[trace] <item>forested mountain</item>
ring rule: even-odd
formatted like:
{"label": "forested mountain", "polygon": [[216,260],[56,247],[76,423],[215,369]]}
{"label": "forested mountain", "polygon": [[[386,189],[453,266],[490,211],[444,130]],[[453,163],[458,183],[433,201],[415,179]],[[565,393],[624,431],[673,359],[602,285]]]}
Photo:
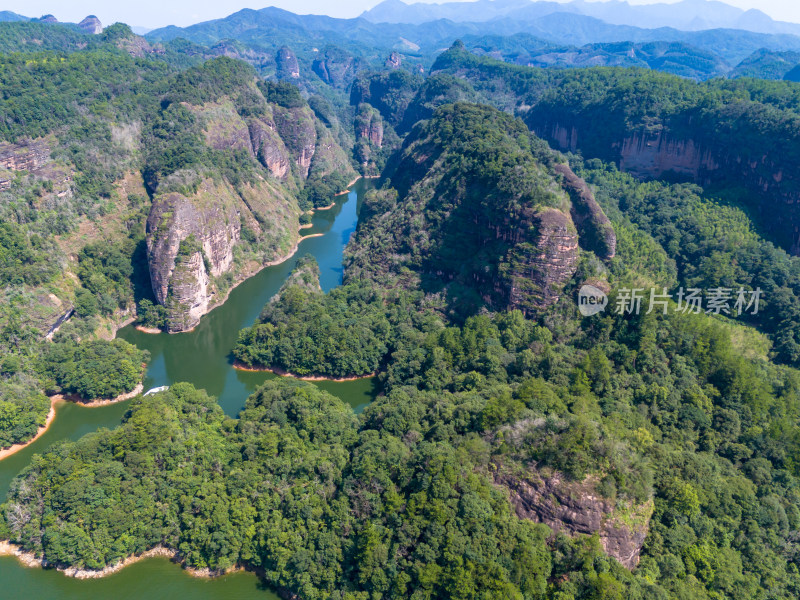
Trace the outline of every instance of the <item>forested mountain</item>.
{"label": "forested mountain", "polygon": [[[141,38],[119,23],[96,35],[45,22],[0,24],[0,447],[30,439],[42,424],[56,392],[84,400],[114,398],[141,383],[147,353],[112,337],[129,320],[175,332],[189,330],[237,282],[294,251],[301,225],[358,174],[378,176],[359,208],[359,225],[345,250],[342,285],[323,293],[318,264],[304,258],[233,348],[221,348],[225,360],[293,375],[338,379],[375,375],[378,397],[361,412],[309,382],[283,378],[264,383],[231,419],[205,391],[175,380],[168,391],[133,399],[120,426],[55,444],[29,461],[0,507],[0,536],[54,567],[84,569],[88,576],[159,546],[189,567],[214,575],[240,566],[254,570],[267,586],[290,598],[390,599],[788,599],[800,596],[800,413],[800,280],[798,192],[800,86],[754,79],[691,81],[728,66],[716,57],[753,53],[755,40],[794,41],[744,32],[695,32],[676,44],[671,32],[606,25],[581,15],[541,17],[550,37],[572,27],[571,37],[550,41],[467,23],[377,24],[264,9]],[[656,310],[620,310],[632,288],[668,294],[688,289],[763,292],[760,312],[691,311],[671,300]],[[585,284],[608,295],[606,310],[583,317],[574,299]],[[752,70],[780,71],[794,55],[763,52],[751,57]],[[574,47],[580,37],[623,35],[625,43]],[[582,61],[620,62],[618,67],[568,68]],[[434,57],[434,52],[463,32],[473,36]]]}
{"label": "forested mountain", "polygon": [[[244,63],[223,57],[185,70],[180,67],[197,61],[149,43],[118,24],[93,37],[54,24],[6,23],[0,36],[8,45],[49,33],[53,50],[0,56],[2,89],[0,136],[0,279],[4,294],[0,309],[2,364],[0,440],[4,446],[30,438],[43,423],[49,407],[42,391],[76,393],[89,400],[99,388],[89,382],[78,386],[56,363],[70,361],[78,339],[112,336],[119,325],[137,316],[148,325],[177,331],[190,328],[233,285],[264,264],[286,255],[293,248],[304,213],[337,192],[355,175],[346,149],[350,140],[331,108],[319,98],[313,110],[294,85],[259,81],[254,70]],[[95,376],[121,360],[114,345],[102,354]],[[55,337],[67,346],[49,356],[44,336],[67,320]],[[130,391],[141,378],[143,357],[137,357],[133,386],[120,368],[124,391]],[[113,383],[98,391],[97,397],[112,398],[120,385]]]}
{"label": "forested mountain", "polygon": [[563,150],[580,150],[587,156],[617,162],[621,169],[649,177],[671,175],[687,178],[706,185],[737,186],[751,190],[740,199],[756,214],[770,215],[779,205],[785,220],[762,219],[760,224],[779,243],[794,253],[798,247],[793,224],[797,218],[793,209],[797,173],[795,169],[800,89],[789,83],[770,83],[752,80],[696,84],[665,75],[629,69],[599,69],[556,71],[520,68],[470,54],[459,43],[438,58],[431,72],[453,74],[469,82],[479,98],[519,114],[531,128]]}
{"label": "forested mountain", "polygon": [[[484,304],[494,309],[519,309],[528,314],[556,302],[576,269],[579,243],[592,249],[602,260],[614,257],[616,241],[612,227],[590,193],[583,195],[578,192],[579,183],[566,165],[553,164],[559,159],[537,139],[531,139],[523,123],[496,110],[459,103],[437,110],[428,123],[417,125],[405,142],[403,150],[385,169],[383,175],[397,192],[378,192],[364,204],[359,228],[349,250],[346,282],[366,278],[383,281],[387,287],[395,287],[391,282],[399,277],[431,294],[443,294],[452,308],[469,313]],[[465,256],[465,248],[473,249]]]}
{"label": "forested mountain", "polygon": [[[460,103],[437,108],[428,122],[415,125],[403,150],[390,159],[384,186],[369,197],[347,269],[347,284],[325,295],[316,289],[314,264],[306,263],[262,313],[263,324],[242,334],[236,355],[307,373],[350,374],[379,369],[384,394],[360,416],[309,384],[284,381],[268,383],[251,397],[238,420],[226,420],[212,401],[185,385],[136,403],[122,428],[56,447],[20,476],[4,508],[6,535],[50,560],[97,570],[123,556],[160,544],[177,549],[190,567],[220,569],[243,563],[262,568],[267,582],[301,597],[460,597],[561,598],[792,598],[800,587],[794,560],[794,532],[800,525],[796,504],[798,371],[771,363],[760,335],[730,319],[674,311],[578,317],[571,293],[521,312],[490,297],[460,304],[461,314],[449,310],[444,296],[427,287],[413,252],[404,258],[402,243],[449,268],[446,248],[410,243],[428,230],[454,236],[466,219],[501,201],[546,209],[580,201],[552,183],[581,183],[561,162],[518,121],[493,108]],[[643,283],[671,288],[686,273],[678,250],[644,220],[653,210],[634,203],[660,193],[695,215],[733,234],[735,218],[725,208],[692,196],[679,184],[654,189],[598,162],[573,162],[612,214],[616,252],[576,247],[577,268],[565,274],[570,290],[587,281],[617,289]],[[467,258],[487,244],[480,232],[463,232],[457,249]],[[490,194],[466,193],[453,184],[467,172],[479,174],[469,184]],[[512,219],[498,237],[525,246]],[[191,502],[180,501],[199,486],[206,490]],[[142,497],[153,498],[168,511],[154,510]],[[680,232],[709,235],[679,222]],[[477,281],[474,289],[491,290],[491,282]],[[542,234],[541,222],[526,231]],[[541,523],[560,533],[551,538]],[[549,263],[533,270],[552,273]],[[197,472],[186,464],[210,466]]]}
{"label": "forested mountain", "polygon": [[313,15],[298,15],[273,7],[260,10],[245,9],[227,17],[182,28],[168,27],[149,32],[148,39],[162,42],[182,38],[198,44],[212,45],[222,40],[234,39],[259,48],[268,49],[288,45],[299,55],[308,57],[310,63],[315,47],[318,51],[327,43],[339,46],[358,56],[366,57],[375,62],[388,51],[398,51],[410,60],[428,65],[440,51],[449,46],[457,39],[470,36],[527,34],[560,45],[566,44],[580,46],[588,44],[630,42],[637,43],[660,42],[680,43],[734,65],[761,48],[776,51],[800,50],[800,37],[789,33],[769,34],[729,29],[710,29],[699,31],[689,31],[667,27],[649,28],[610,24],[600,18],[566,12],[535,14],[529,18],[506,16],[487,22],[471,21],[455,22],[444,17],[413,24],[407,22],[381,23],[364,19],[338,19]]}

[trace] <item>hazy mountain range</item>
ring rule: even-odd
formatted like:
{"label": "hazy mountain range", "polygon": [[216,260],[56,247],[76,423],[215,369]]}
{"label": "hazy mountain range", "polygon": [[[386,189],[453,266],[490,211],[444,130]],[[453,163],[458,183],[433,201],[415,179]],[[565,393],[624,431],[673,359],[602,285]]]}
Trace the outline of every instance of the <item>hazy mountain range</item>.
{"label": "hazy mountain range", "polygon": [[[624,1],[592,2],[578,0],[568,3],[522,0],[484,0],[435,4],[406,4],[399,0],[386,0],[357,18],[342,19],[319,15],[299,15],[272,6],[260,10],[244,9],[227,16],[186,27],[169,26],[147,32],[141,28],[133,28],[152,42],[167,43],[181,39],[210,48],[212,53],[232,54],[254,63],[272,64],[275,51],[286,45],[296,54],[303,71],[345,68],[348,82],[358,65],[382,65],[389,53],[396,52],[406,68],[418,71],[429,67],[436,56],[459,38],[474,52],[517,64],[560,68],[582,66],[635,66],[660,70],[698,80],[722,76],[745,76],[797,80],[800,51],[800,25],[775,21],[759,11],[745,11],[717,1],[685,0],[676,4],[631,5]],[[57,19],[51,15],[32,19],[9,11],[0,12],[0,21],[28,21],[56,25]],[[91,15],[79,24],[64,25],[88,33],[96,33],[103,26]],[[348,65],[335,68],[327,51],[331,46],[348,58],[338,58]],[[245,45],[232,49],[231,42]]]}
{"label": "hazy mountain range", "polygon": [[[419,54],[436,53],[447,47],[456,39],[467,36],[527,34],[552,43],[580,46],[595,43],[634,42],[679,42],[719,56],[733,66],[761,48],[773,51],[800,50],[800,37],[787,33],[762,33],[737,29],[713,29],[697,31],[684,31],[669,26],[653,29],[629,25],[612,24],[595,17],[574,12],[553,12],[537,15],[536,8],[554,3],[527,3],[532,11],[527,19],[521,13],[499,16],[491,20],[460,21],[444,18],[419,23],[375,22],[375,12],[370,11],[370,18],[339,19],[316,15],[299,15],[273,7],[258,10],[244,9],[226,17],[182,28],[173,26],[157,29],[146,35],[151,40],[166,41],[183,38],[196,43],[207,44],[227,39],[272,46],[279,43],[317,46],[322,43],[366,46]],[[467,7],[463,19],[469,19],[472,4],[496,4],[482,0],[476,3],[433,5],[434,10],[450,6]],[[406,5],[396,1],[395,4],[415,10],[426,10],[428,5]],[[519,0],[500,0],[500,2],[519,2]]]}
{"label": "hazy mountain range", "polygon": [[763,33],[785,33],[800,34],[800,24],[776,21],[758,9],[745,10],[714,0],[685,0],[672,4],[663,3],[644,5],[632,5],[627,2],[614,0],[601,2],[596,1],[576,0],[566,3],[524,0],[478,0],[474,2],[451,2],[440,4],[415,3],[407,4],[400,0],[385,0],[373,8],[363,13],[362,17],[372,22],[411,23],[418,24],[445,18],[457,22],[483,22],[501,19],[508,19],[520,22],[528,22],[551,14],[562,13],[594,17],[612,25],[626,25],[644,28],[670,27],[687,31],[695,31],[720,28],[731,28]]}

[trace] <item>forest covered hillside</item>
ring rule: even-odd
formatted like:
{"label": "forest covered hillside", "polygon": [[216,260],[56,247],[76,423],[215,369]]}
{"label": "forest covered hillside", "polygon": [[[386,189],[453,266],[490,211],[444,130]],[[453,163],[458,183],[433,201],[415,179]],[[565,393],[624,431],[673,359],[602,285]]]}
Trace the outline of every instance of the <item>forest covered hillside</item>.
{"label": "forest covered hillside", "polygon": [[[159,544],[175,549],[188,567],[223,569],[239,564],[262,568],[266,582],[302,597],[480,597],[481,593],[514,598],[792,598],[800,585],[791,550],[799,523],[796,492],[798,370],[772,363],[763,337],[735,319],[670,310],[637,313],[614,310],[622,287],[647,284],[672,288],[683,275],[676,246],[661,243],[630,206],[655,190],[603,163],[573,160],[572,166],[592,187],[611,219],[617,239],[614,255],[601,262],[593,250],[579,248],[578,268],[567,277],[570,290],[585,282],[609,282],[611,307],[600,315],[580,317],[572,293],[528,313],[483,301],[456,314],[409,269],[398,271],[404,286],[387,285],[384,272],[348,271],[348,283],[325,294],[314,285],[318,271],[308,261],[265,308],[258,326],[242,333],[236,356],[297,372],[336,376],[378,370],[383,394],[360,415],[311,384],[283,380],[268,383],[253,394],[237,420],[225,419],[210,399],[186,385],[137,402],[121,428],[57,446],[19,476],[4,507],[5,535],[29,551],[55,562],[94,570]],[[414,190],[446,180],[478,160],[498,168],[529,165],[519,173],[552,187],[544,156],[558,157],[538,141],[538,160],[532,160],[534,139],[519,122],[490,107],[458,104],[439,108],[429,122],[418,125],[390,165],[419,159],[419,169],[407,169],[372,194],[353,251],[393,257],[380,222],[413,207]],[[658,191],[685,209],[731,228],[735,217],[682,184],[662,184]],[[413,222],[458,220],[456,196],[435,196],[452,205],[420,204]],[[89,488],[45,483],[77,479],[103,490],[103,500],[91,502]],[[514,198],[529,205],[528,188],[509,189],[491,199]],[[466,236],[458,247],[471,257],[483,242]],[[151,495],[169,510],[169,517],[136,499]],[[188,505],[178,499],[200,485],[207,491]],[[482,195],[465,195],[463,208],[480,209]],[[390,230],[401,242],[416,229],[394,225]],[[550,198],[567,198],[554,186]],[[215,465],[198,472],[186,465]]]}
{"label": "forest covered hillside", "polygon": [[[27,440],[43,424],[50,405],[41,393],[66,390],[47,361],[47,335],[71,341],[113,337],[118,326],[137,318],[145,325],[178,331],[189,328],[235,284],[265,264],[287,255],[299,238],[298,227],[309,219],[305,212],[328,200],[355,176],[347,149],[348,137],[330,109],[322,121],[294,85],[260,81],[247,63],[221,57],[196,66],[179,66],[122,25],[113,25],[80,49],[57,37],[52,43],[60,49],[0,55],[2,87],[0,138],[0,277],[4,298],[0,306],[0,345],[3,351],[2,405],[7,416],[0,424],[2,446]],[[0,28],[6,35],[40,35],[43,23],[10,23]]]}
{"label": "forest covered hillside", "polygon": [[[176,333],[158,340],[189,339],[178,357],[161,354],[169,388],[131,399],[109,427],[37,448],[0,501],[0,537],[34,562],[93,578],[155,548],[202,575],[252,570],[265,588],[291,599],[611,599],[786,600],[800,596],[800,221],[798,208],[800,89],[795,83],[744,78],[701,82],[653,70],[655,63],[692,67],[692,77],[717,60],[669,39],[650,40],[636,28],[621,46],[548,41],[550,68],[525,66],[536,41],[456,23],[390,26],[264,9],[186,28],[167,28],[142,39],[120,23],[92,35],[38,21],[0,24],[0,448],[31,439],[44,424],[57,394],[78,401],[111,400],[144,382],[149,354],[114,336],[125,322]],[[219,401],[192,381],[170,380],[169,361],[207,363],[199,347],[218,338],[186,334],[243,279],[294,254],[303,227],[359,174],[376,178],[352,205],[359,224],[330,230],[343,262],[304,258],[283,271],[256,321],[213,352],[241,397]],[[374,395],[366,407],[329,393],[326,380],[373,379]],[[567,68],[583,56],[612,61],[631,55],[651,67]],[[784,47],[752,57],[753,69],[782,70],[794,58]],[[593,315],[579,309],[586,285],[608,301]],[[248,389],[235,368],[272,371]],[[736,53],[750,53],[757,34],[743,34]],[[699,311],[686,301],[691,289],[703,296]],[[712,38],[721,44],[737,39],[724,31]],[[342,285],[321,286],[323,274]]]}

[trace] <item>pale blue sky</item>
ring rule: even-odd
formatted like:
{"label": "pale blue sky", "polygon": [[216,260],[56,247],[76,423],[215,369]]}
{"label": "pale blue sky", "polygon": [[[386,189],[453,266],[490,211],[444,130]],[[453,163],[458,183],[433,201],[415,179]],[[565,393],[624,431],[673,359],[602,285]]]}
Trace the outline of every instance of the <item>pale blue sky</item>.
{"label": "pale blue sky", "polygon": [[[226,16],[242,8],[261,8],[271,5],[302,14],[326,14],[338,17],[353,17],[376,4],[380,0],[341,0],[333,3],[329,0],[292,0],[234,1],[221,3],[217,0],[142,0],[110,2],[99,0],[0,0],[0,10],[9,10],[31,17],[35,17],[50,13],[62,21],[78,21],[89,14],[95,14],[105,26],[118,20],[133,25],[153,28],[173,24],[183,26],[198,22]],[[800,22],[800,0],[724,0],[729,4],[745,8],[758,8],[776,19]],[[674,0],[631,0],[635,5]]]}

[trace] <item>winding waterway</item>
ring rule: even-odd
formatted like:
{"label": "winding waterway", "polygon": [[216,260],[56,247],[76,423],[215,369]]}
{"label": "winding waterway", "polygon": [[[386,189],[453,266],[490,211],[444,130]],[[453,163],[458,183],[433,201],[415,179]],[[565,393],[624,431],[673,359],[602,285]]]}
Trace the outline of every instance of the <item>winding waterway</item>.
{"label": "winding waterway", "polygon": [[[232,290],[226,302],[206,315],[192,332],[173,335],[143,333],[130,326],[119,331],[118,336],[150,352],[151,359],[144,383],[145,389],[186,380],[216,396],[227,414],[235,416],[243,406],[246,398],[259,384],[276,376],[265,372],[246,372],[233,369],[231,352],[240,329],[252,324],[269,298],[278,291],[300,256],[311,253],[319,262],[321,287],[326,291],[342,283],[342,252],[357,223],[358,207],[371,182],[363,179],[355,183],[348,194],[337,197],[333,209],[315,212],[311,228],[302,231],[303,235],[323,234],[302,240],[295,254],[281,264],[264,269]],[[254,598],[274,600],[278,597],[264,589],[252,573],[236,573],[212,580],[194,578],[164,558],[145,559],[106,578],[94,580],[75,580],[55,571],[25,568],[14,557],[0,557],[0,598],[70,599],[93,600],[131,600],[145,597],[151,600],[180,598],[237,600]],[[131,401],[89,409],[69,402],[58,406],[55,419],[47,432],[29,446],[0,462],[0,498],[4,498],[13,477],[30,462],[33,455],[60,440],[74,440],[91,431],[118,426]],[[318,386],[342,398],[359,412],[377,393],[375,379],[369,378],[344,382],[315,382]]]}

